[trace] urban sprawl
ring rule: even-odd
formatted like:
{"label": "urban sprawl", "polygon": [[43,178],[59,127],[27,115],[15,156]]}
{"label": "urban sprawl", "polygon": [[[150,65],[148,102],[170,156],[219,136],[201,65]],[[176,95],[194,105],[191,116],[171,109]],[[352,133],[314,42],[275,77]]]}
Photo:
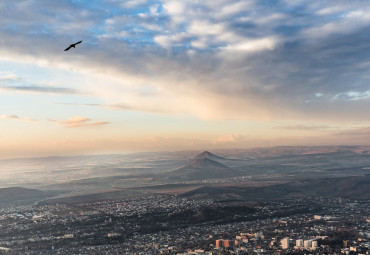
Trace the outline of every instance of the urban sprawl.
{"label": "urban sprawl", "polygon": [[[26,206],[16,206],[0,209],[0,254],[171,254],[345,254],[370,254],[370,220],[369,215],[370,201],[353,200],[338,198],[324,198],[316,197],[277,201],[262,202],[248,205],[234,202],[222,202],[209,199],[203,200],[194,200],[172,195],[148,195],[118,200],[111,200],[72,204],[37,204]],[[233,214],[227,214],[229,209]]]}

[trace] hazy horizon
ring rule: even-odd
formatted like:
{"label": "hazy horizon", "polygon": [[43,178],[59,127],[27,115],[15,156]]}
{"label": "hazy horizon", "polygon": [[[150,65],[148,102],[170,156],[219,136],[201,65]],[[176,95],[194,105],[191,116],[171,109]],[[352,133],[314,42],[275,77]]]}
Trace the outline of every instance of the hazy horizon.
{"label": "hazy horizon", "polygon": [[[128,153],[122,154],[79,155],[4,159],[0,159],[0,187],[25,187],[32,188],[72,190],[88,190],[113,187],[122,188],[138,185],[144,186],[165,183],[170,183],[178,181],[183,182],[190,178],[218,179],[222,180],[231,176],[243,176],[248,179],[254,176],[259,180],[267,179],[288,180],[294,176],[298,178],[321,178],[366,175],[370,166],[368,158],[370,146],[280,146],[276,147],[261,147],[249,149],[208,149],[206,153],[202,150],[164,151]],[[206,158],[211,160],[201,160]]]}
{"label": "hazy horizon", "polygon": [[364,148],[370,147],[370,145],[364,144],[363,145],[357,144],[350,145],[348,144],[341,144],[333,145],[335,144],[312,145],[287,145],[265,146],[247,147],[243,148],[239,147],[223,148],[200,148],[196,149],[192,148],[187,149],[159,150],[130,151],[126,152],[120,151],[104,152],[73,154],[66,153],[64,154],[46,154],[36,155],[32,154],[31,156],[9,157],[0,157],[0,161],[7,161],[35,159],[62,158],[94,157],[95,156],[117,156],[121,155],[124,156],[128,156],[152,154],[163,154],[167,153],[171,154],[184,153],[199,153],[207,151],[213,153],[220,153],[236,151],[250,151],[264,149],[268,150],[278,148],[322,148],[361,147],[366,147]]}

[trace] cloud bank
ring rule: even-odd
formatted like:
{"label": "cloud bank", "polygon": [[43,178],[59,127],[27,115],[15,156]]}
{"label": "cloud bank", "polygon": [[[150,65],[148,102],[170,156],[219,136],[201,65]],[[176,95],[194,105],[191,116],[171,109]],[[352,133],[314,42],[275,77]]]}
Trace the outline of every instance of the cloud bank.
{"label": "cloud bank", "polygon": [[[364,121],[368,119],[370,110],[367,106],[370,100],[368,87],[370,59],[369,40],[370,3],[362,1],[232,1],[219,0],[191,1],[170,0],[164,1],[99,1],[89,4],[85,1],[63,1],[52,3],[48,1],[6,1],[1,2],[0,52],[3,59],[19,59],[51,68],[64,69],[91,75],[90,85],[94,83],[95,75],[103,76],[107,80],[88,87],[92,94],[104,101],[104,105],[128,106],[121,109],[169,114],[189,114],[204,119],[287,120]],[[57,88],[5,86],[7,90],[73,94],[82,89]],[[65,54],[62,49],[70,43],[80,39],[84,42],[78,49]],[[149,95],[142,92],[150,91]]]}
{"label": "cloud bank", "polygon": [[2,120],[3,119],[18,120],[25,122],[33,123],[37,123],[39,122],[35,119],[30,118],[26,117],[20,117],[17,115],[1,115]]}
{"label": "cloud bank", "polygon": [[71,117],[66,120],[58,121],[53,119],[49,119],[50,122],[54,122],[63,125],[64,127],[71,128],[86,127],[93,126],[97,126],[106,125],[110,123],[111,122],[96,121],[92,121],[91,119],[79,116],[74,116],[76,117]]}

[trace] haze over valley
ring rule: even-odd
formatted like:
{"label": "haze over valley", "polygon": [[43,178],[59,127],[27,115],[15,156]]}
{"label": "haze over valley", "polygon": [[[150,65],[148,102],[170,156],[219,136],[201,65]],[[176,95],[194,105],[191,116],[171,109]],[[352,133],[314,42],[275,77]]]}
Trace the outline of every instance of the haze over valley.
{"label": "haze over valley", "polygon": [[[103,199],[105,195],[117,198],[140,194],[161,193],[206,197],[207,196],[222,199],[259,200],[274,198],[278,199],[294,196],[302,196],[315,194],[330,195],[336,194],[342,196],[367,198],[370,193],[368,185],[360,185],[364,180],[368,180],[370,172],[370,147],[362,146],[322,146],[318,147],[283,147],[259,148],[244,150],[217,150],[210,152],[189,151],[103,155],[64,157],[9,159],[0,161],[2,188],[19,187],[43,191],[40,195],[41,200],[59,195],[62,198],[77,197],[82,200],[92,198],[95,193],[100,195],[95,199]],[[342,190],[337,190],[337,184],[327,186],[327,182],[340,184]],[[264,195],[256,195],[257,190],[262,191]],[[22,198],[14,198],[15,203]],[[305,188],[311,192],[304,192]]]}

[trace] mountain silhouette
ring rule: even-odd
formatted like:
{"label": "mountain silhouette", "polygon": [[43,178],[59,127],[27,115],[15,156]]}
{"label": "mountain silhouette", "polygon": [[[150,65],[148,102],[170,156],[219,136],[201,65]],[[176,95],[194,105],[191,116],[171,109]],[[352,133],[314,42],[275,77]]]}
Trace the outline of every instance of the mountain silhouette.
{"label": "mountain silhouette", "polygon": [[227,159],[220,156],[214,154],[208,151],[205,151],[195,156],[194,159],[200,159],[205,158],[213,160],[223,160]]}
{"label": "mountain silhouette", "polygon": [[196,156],[191,162],[190,162],[184,166],[172,171],[166,173],[165,179],[172,181],[192,181],[208,179],[212,179],[225,178],[232,177],[240,175],[239,172],[217,161],[209,158],[223,159],[223,158],[206,151]]}
{"label": "mountain silhouette", "polygon": [[177,170],[184,169],[206,169],[211,168],[224,169],[228,168],[227,166],[221,163],[206,157],[198,157],[199,155],[196,157],[190,162],[183,167]]}

